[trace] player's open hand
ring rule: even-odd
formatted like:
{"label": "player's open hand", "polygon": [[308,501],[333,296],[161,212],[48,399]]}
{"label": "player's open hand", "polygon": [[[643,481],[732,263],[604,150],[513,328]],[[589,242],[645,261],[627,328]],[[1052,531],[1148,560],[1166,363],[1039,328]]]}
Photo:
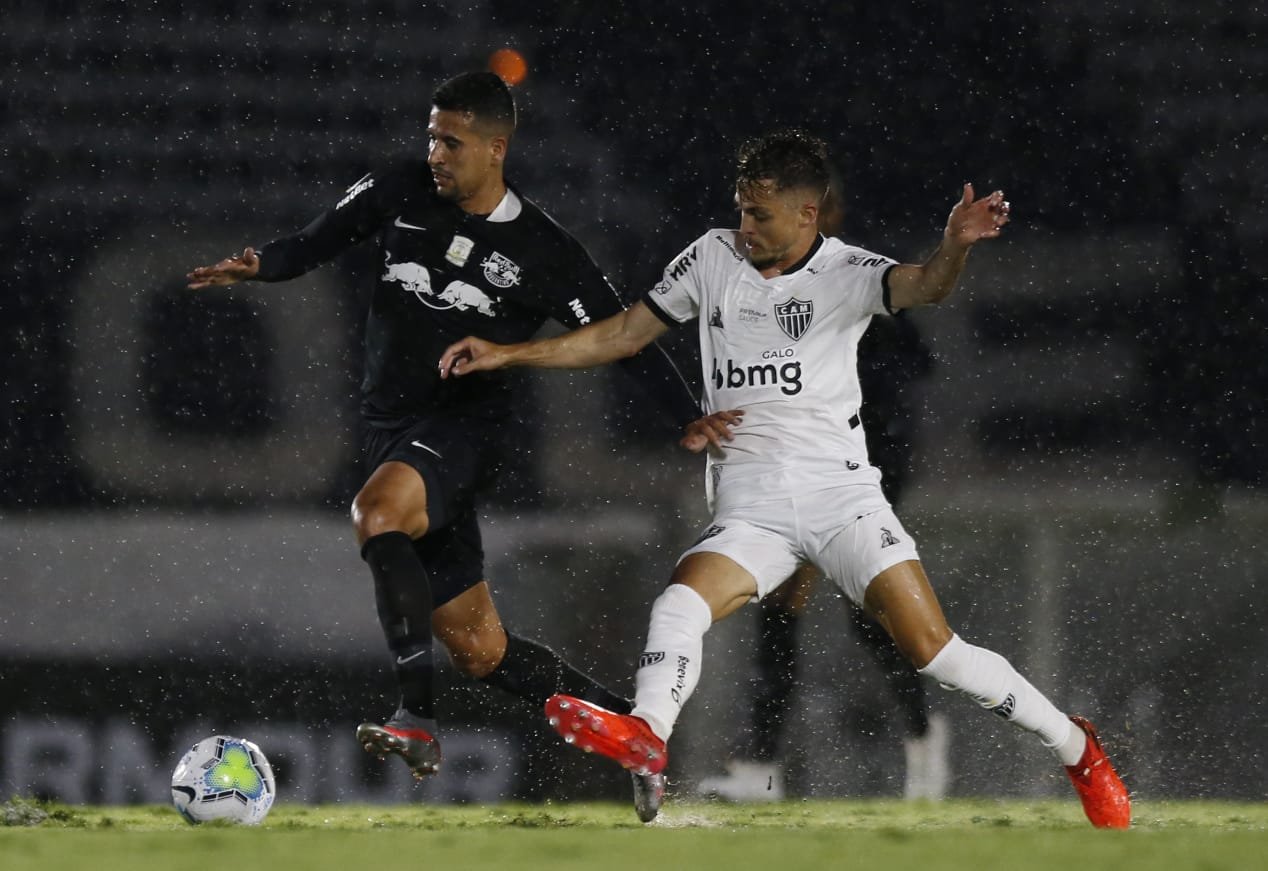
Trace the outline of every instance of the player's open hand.
{"label": "player's open hand", "polygon": [[444,379],[453,376],[460,376],[480,371],[487,371],[502,368],[505,363],[504,346],[474,337],[469,336],[449,346],[443,353],[439,362],[440,377]]}
{"label": "player's open hand", "polygon": [[254,249],[248,246],[241,255],[232,255],[211,266],[198,267],[186,275],[189,289],[200,289],[211,286],[220,286],[232,284],[255,277],[259,270],[259,259]]}
{"label": "player's open hand", "polygon": [[721,451],[723,441],[731,441],[733,437],[732,428],[740,424],[744,413],[742,410],[731,410],[711,413],[690,423],[685,428],[686,433],[680,441],[680,445],[696,454],[709,447]]}
{"label": "player's open hand", "polygon": [[982,239],[998,237],[1010,218],[1010,204],[1004,197],[1004,193],[998,190],[985,197],[975,200],[972,184],[964,184],[962,199],[954,206],[948,218],[945,234],[950,241],[962,247],[969,247]]}

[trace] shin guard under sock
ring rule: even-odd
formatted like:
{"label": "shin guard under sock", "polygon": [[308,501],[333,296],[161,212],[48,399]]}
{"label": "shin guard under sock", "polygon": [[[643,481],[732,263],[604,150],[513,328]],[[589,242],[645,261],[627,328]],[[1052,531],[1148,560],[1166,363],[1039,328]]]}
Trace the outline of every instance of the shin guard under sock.
{"label": "shin guard under sock", "polygon": [[935,678],[944,688],[961,691],[981,705],[1022,729],[1037,734],[1044,745],[1060,755],[1070,736],[1071,721],[1041,693],[1015,670],[1002,656],[984,648],[973,646],[955,635],[919,673]]}
{"label": "shin guard under sock", "polygon": [[403,532],[387,532],[372,537],[363,544],[362,556],[370,568],[375,580],[376,605],[381,626],[393,656],[402,709],[426,720],[434,719],[433,659],[431,621],[432,605],[429,579],[415,551],[411,538]]}
{"label": "shin guard under sock", "polygon": [[657,736],[667,742],[683,706],[697,685],[701,671],[703,637],[712,624],[711,608],[698,593],[683,584],[671,584],[656,600],[653,605],[647,640],[636,676],[636,700],[632,714],[645,720]]}
{"label": "shin guard under sock", "polygon": [[482,681],[525,699],[532,705],[540,710],[550,696],[559,693],[567,694],[621,714],[629,713],[631,705],[628,700],[613,693],[571,665],[550,648],[507,632],[507,649],[501,661]]}

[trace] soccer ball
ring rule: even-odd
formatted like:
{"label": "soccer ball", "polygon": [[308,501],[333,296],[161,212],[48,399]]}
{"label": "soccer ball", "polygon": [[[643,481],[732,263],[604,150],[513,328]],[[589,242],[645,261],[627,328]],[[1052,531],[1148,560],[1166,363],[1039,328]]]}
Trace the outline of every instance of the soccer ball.
{"label": "soccer ball", "polygon": [[217,734],[199,741],[184,754],[173,773],[171,787],[172,802],[177,811],[188,821],[195,824],[218,819],[249,825],[260,823],[270,810],[276,795],[275,778],[270,764],[257,745],[245,739]]}

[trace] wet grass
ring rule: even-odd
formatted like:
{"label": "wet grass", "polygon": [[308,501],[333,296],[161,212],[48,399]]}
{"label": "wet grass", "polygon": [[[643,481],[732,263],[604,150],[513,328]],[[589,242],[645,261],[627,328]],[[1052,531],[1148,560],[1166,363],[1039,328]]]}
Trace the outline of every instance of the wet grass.
{"label": "wet grass", "polygon": [[1093,831],[1072,802],[958,800],[926,805],[891,801],[798,801],[756,806],[672,802],[654,825],[642,826],[627,806],[603,804],[428,806],[277,806],[261,827],[253,829],[221,825],[189,826],[169,807],[62,807],[14,799],[0,806],[0,864],[8,871],[63,868],[126,869],[133,871],[231,862],[235,867],[324,869],[481,868],[727,869],[876,868],[956,869],[1011,868],[1035,871],[1101,868],[1209,869],[1262,867],[1268,852],[1268,804],[1197,802],[1137,802],[1135,827],[1129,832]]}

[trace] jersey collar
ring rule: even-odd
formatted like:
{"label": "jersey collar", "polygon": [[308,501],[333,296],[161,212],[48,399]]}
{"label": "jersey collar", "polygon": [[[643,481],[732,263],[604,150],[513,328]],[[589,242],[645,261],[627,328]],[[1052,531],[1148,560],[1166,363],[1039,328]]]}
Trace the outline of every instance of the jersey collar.
{"label": "jersey collar", "polygon": [[795,263],[780,273],[781,277],[792,274],[803,268],[813,257],[817,253],[824,242],[824,238],[822,234],[817,234],[814,241],[806,254]]}
{"label": "jersey collar", "polygon": [[506,193],[495,209],[485,219],[490,222],[500,223],[514,221],[521,213],[523,208],[521,199],[508,185]]}

